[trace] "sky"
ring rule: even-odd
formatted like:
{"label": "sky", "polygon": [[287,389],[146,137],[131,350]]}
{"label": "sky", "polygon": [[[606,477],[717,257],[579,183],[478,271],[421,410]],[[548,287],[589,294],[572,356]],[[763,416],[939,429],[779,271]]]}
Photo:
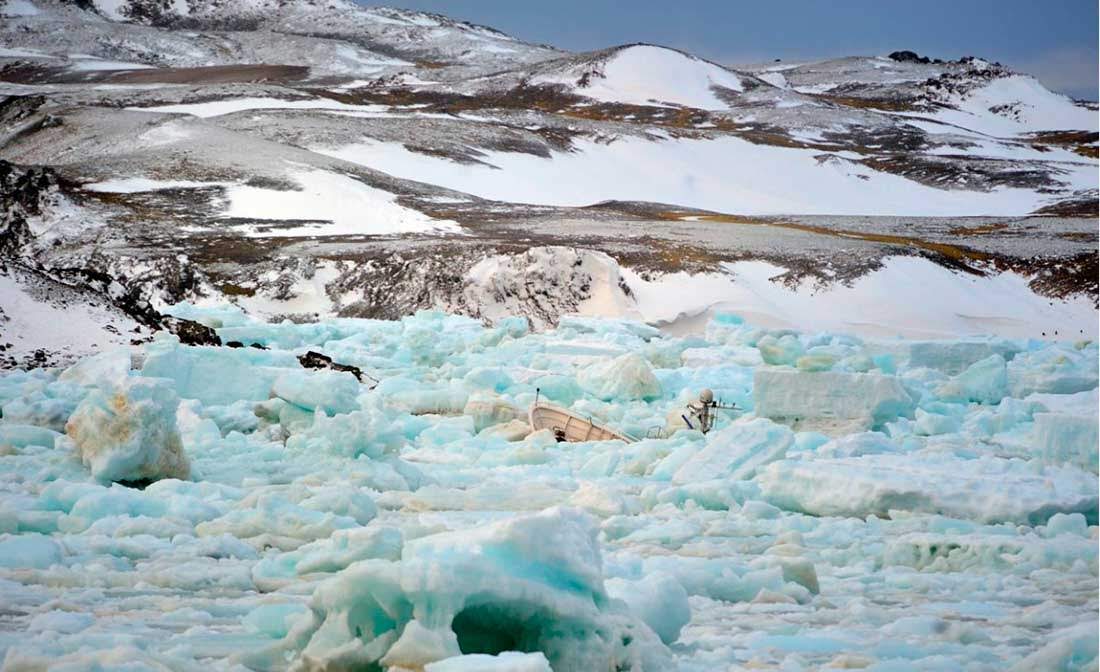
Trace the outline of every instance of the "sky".
{"label": "sky", "polygon": [[569,50],[584,51],[633,42],[646,42],[675,47],[723,64],[881,54],[906,48],[931,57],[950,59],[973,54],[1037,76],[1049,88],[1079,98],[1098,100],[1098,0],[919,0],[755,0],[751,2],[731,0],[391,0],[380,4],[434,12],[494,27],[526,41],[545,43]]}

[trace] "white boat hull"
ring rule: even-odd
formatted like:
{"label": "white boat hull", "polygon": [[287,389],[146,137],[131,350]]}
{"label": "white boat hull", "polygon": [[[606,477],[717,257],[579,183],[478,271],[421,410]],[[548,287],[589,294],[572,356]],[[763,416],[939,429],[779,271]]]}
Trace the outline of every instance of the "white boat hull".
{"label": "white boat hull", "polygon": [[630,443],[636,441],[633,437],[613,430],[563,408],[541,403],[532,405],[529,414],[529,420],[533,431],[548,429],[554,432],[560,441],[577,442],[618,440]]}

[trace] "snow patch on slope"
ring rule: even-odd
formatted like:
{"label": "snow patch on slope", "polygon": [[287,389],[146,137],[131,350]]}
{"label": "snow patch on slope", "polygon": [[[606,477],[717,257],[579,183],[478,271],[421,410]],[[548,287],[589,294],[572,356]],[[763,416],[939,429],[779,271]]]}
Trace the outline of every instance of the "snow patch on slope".
{"label": "snow patch on slope", "polygon": [[925,338],[938,338],[980,334],[1027,338],[1052,337],[1052,325],[1056,325],[1064,338],[1098,338],[1097,310],[1086,296],[1061,301],[1034,294],[1026,277],[1009,272],[981,277],[955,272],[920,257],[892,257],[880,268],[846,285],[838,283],[819,290],[810,279],[793,288],[771,280],[788,270],[760,260],[723,264],[726,274],[675,274],[647,283],[628,268],[622,274],[636,295],[640,312],[647,321],[685,324],[717,312],[733,312],[762,327],[816,330],[842,330],[866,336]]}
{"label": "snow patch on slope", "polygon": [[40,10],[33,4],[27,0],[7,0],[0,8],[0,15],[7,16],[35,16],[40,14]]}
{"label": "snow patch on slope", "polygon": [[383,112],[389,109],[386,105],[354,105],[326,99],[300,100],[288,100],[268,97],[266,98],[233,98],[200,103],[190,103],[144,107],[131,107],[127,110],[147,112],[188,114],[202,118],[215,117],[244,111],[276,109],[283,110],[326,110],[352,112]]}
{"label": "snow patch on slope", "polygon": [[1034,78],[1024,75],[1012,75],[995,79],[987,84],[962,94],[954,94],[942,102],[958,109],[941,109],[934,115],[937,120],[953,124],[991,135],[1008,136],[1026,132],[1049,130],[1071,130],[1100,131],[1100,120],[1097,113],[1075,104],[1068,97],[1050,91]]}
{"label": "snow patch on slope", "polygon": [[[350,176],[320,170],[299,170],[291,173],[292,179],[300,185],[301,190],[283,191],[245,185],[236,185],[226,189],[229,204],[222,217],[255,220],[294,221],[300,224],[278,229],[276,233],[283,236],[379,235],[384,234],[438,232],[458,233],[461,229],[456,222],[434,219],[423,213],[397,204],[393,194],[370,186]],[[244,228],[248,236],[267,237],[273,233],[248,223]]]}
{"label": "snow patch on slope", "polygon": [[[506,151],[484,151],[481,164],[471,166],[408,150],[401,143],[363,143],[333,147],[316,147],[313,151],[378,169],[398,177],[426,182],[494,200],[557,206],[583,206],[609,200],[658,202],[738,214],[899,215],[926,216],[1026,215],[1045,205],[1048,196],[1031,189],[1001,188],[989,192],[937,189],[818,150],[758,145],[732,136],[715,139],[674,139],[655,141],[637,138],[620,138],[610,144],[584,140],[575,141],[573,152],[552,154],[550,158]],[[1095,188],[1095,168],[1082,164],[1068,167],[1065,178],[1073,189]]]}
{"label": "snow patch on slope", "polygon": [[1057,325],[1062,339],[1098,338],[1097,310],[1085,296],[1057,302],[1033,293],[1024,277],[1010,272],[981,277],[955,272],[920,257],[892,257],[880,268],[846,285],[838,283],[821,290],[809,279],[793,287],[772,280],[788,269],[758,260],[723,264],[722,272],[690,274],[683,272],[644,277],[632,268],[622,268],[611,256],[590,250],[561,247],[540,247],[518,255],[489,256],[466,273],[464,295],[467,310],[492,322],[514,314],[526,314],[536,327],[544,327],[564,314],[645,321],[675,333],[701,332],[710,318],[719,313],[733,313],[755,325],[767,328],[818,331],[833,330],[873,337],[939,338],[983,334],[1019,338],[1054,338],[1052,325]]}
{"label": "snow patch on slope", "polygon": [[87,191],[106,193],[116,193],[129,194],[174,189],[188,189],[221,186],[228,186],[234,184],[230,182],[206,182],[182,180],[158,180],[141,177],[132,177],[128,178],[114,178],[84,185],[83,189]]}
{"label": "snow patch on slope", "polygon": [[106,302],[48,279],[13,268],[0,268],[0,345],[7,346],[2,353],[4,359],[12,358],[17,363],[31,361],[38,350],[53,363],[64,363],[114,346],[129,345],[131,339],[140,337],[140,330],[136,322]]}

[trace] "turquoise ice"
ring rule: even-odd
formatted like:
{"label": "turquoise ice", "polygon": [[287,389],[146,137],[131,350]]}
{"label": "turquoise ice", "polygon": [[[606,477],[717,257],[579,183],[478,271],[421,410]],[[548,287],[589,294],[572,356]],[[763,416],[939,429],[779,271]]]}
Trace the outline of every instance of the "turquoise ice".
{"label": "turquoise ice", "polygon": [[[314,324],[263,324],[234,309],[180,305],[173,312],[216,328],[222,337],[267,348],[190,347],[166,335],[145,346],[103,353],[62,371],[8,372],[0,378],[0,599],[10,617],[0,633],[0,655],[6,667],[256,670],[391,669],[527,671],[713,669],[1086,669],[1096,661],[1097,517],[1097,344],[969,338],[947,341],[882,340],[759,328],[731,315],[718,315],[700,336],[674,337],[630,321],[565,317],[557,329],[534,333],[521,318],[494,325],[429,311],[397,321],[341,319]],[[526,416],[536,396],[640,440],[558,444],[550,430],[532,431]],[[716,429],[705,435],[677,420],[704,387],[737,410],[720,411]],[[302,368],[297,356],[316,350],[371,376]]]}

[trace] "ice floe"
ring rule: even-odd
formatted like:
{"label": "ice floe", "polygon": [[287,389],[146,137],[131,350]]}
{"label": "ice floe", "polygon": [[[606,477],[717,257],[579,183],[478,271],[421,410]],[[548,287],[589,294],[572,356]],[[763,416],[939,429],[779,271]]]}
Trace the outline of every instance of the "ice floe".
{"label": "ice floe", "polygon": [[[532,331],[524,321],[496,316],[496,326],[431,311],[394,321],[341,319],[318,323],[265,323],[234,308],[179,305],[169,311],[259,348],[184,346],[171,334],[129,349],[109,350],[62,370],[11,371],[0,377],[0,592],[7,616],[0,640],[4,669],[72,668],[314,670],[362,667],[394,670],[789,669],[1085,669],[1097,659],[1097,343],[975,337],[913,341],[759,327],[735,315],[718,313],[698,335],[676,337],[632,320],[566,316],[555,330]],[[551,430],[531,431],[526,414],[536,397],[638,439],[558,443]],[[730,405],[707,435],[678,421],[702,387]],[[381,381],[301,366],[299,355],[320,352]]]}

